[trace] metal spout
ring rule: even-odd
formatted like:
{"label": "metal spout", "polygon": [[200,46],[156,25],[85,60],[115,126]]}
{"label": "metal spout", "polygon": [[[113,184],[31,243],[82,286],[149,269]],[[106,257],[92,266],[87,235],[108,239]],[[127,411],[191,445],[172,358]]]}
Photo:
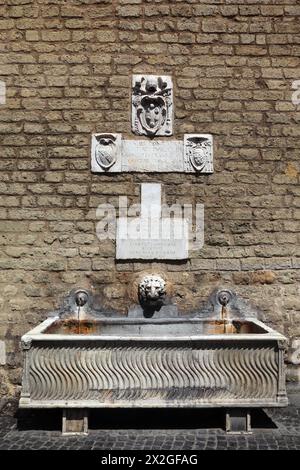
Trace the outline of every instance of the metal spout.
{"label": "metal spout", "polygon": [[75,301],[77,305],[77,306],[81,307],[85,305],[87,303],[88,299],[88,294],[84,291],[78,291],[75,296]]}
{"label": "metal spout", "polygon": [[232,295],[230,291],[226,290],[223,290],[219,292],[217,297],[219,302],[221,306],[221,319],[222,321],[226,321],[227,319],[227,309],[226,307],[227,305],[230,301],[232,297]]}

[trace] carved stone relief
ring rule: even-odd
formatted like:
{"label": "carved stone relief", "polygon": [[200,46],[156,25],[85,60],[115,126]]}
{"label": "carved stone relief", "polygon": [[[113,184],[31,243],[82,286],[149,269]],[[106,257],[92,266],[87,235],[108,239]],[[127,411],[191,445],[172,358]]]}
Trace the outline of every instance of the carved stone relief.
{"label": "carved stone relief", "polygon": [[113,171],[114,172],[121,172],[121,134],[101,133],[99,134],[94,134],[92,140],[92,171],[103,172]]}
{"label": "carved stone relief", "polygon": [[139,298],[142,303],[152,302],[156,302],[160,299],[166,295],[166,283],[163,278],[155,274],[151,274],[144,277],[139,284],[138,288]]}
{"label": "carved stone relief", "polygon": [[197,173],[213,173],[213,153],[212,136],[208,134],[185,134],[184,139],[184,156],[185,170],[190,172],[193,168]]}
{"label": "carved stone relief", "polygon": [[137,75],[133,75],[132,87],[132,133],[139,135],[147,135],[148,137],[161,136],[171,136],[173,132],[172,120],[173,122],[173,87],[171,77],[167,76]]}

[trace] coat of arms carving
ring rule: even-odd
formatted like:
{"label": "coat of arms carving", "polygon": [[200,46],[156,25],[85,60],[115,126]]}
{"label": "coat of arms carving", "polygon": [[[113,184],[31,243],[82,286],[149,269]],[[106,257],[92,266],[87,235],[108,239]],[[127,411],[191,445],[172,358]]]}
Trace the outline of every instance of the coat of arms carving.
{"label": "coat of arms carving", "polygon": [[118,157],[119,145],[119,136],[116,134],[106,134],[102,133],[104,134],[99,134],[95,136],[96,140],[95,145],[95,159],[97,163],[102,169],[103,171],[107,171],[114,165],[115,165]]}
{"label": "coat of arms carving", "polygon": [[132,106],[132,132],[139,135],[147,135],[148,137],[161,136],[170,136],[173,132],[172,124],[173,118],[173,88],[171,78],[167,76],[139,75],[133,75]]}
{"label": "coat of arms carving", "polygon": [[196,172],[203,173],[213,173],[212,136],[208,134],[186,134],[184,138],[184,149],[185,169],[189,171],[192,167]]}

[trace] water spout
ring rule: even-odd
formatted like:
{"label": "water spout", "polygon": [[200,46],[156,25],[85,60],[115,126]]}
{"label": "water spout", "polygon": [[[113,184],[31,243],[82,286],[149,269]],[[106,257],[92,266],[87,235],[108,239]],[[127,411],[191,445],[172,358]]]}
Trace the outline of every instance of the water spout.
{"label": "water spout", "polygon": [[77,316],[78,330],[78,334],[80,334],[80,311],[81,307],[79,306],[78,305]]}
{"label": "water spout", "polygon": [[166,293],[166,283],[164,279],[156,274],[151,274],[143,277],[139,283],[138,288],[138,295],[140,303],[144,311],[145,317],[152,317],[155,311],[159,311],[164,304]]}
{"label": "water spout", "polygon": [[230,291],[224,290],[223,290],[219,292],[218,296],[218,300],[221,305],[221,321],[223,322],[224,326],[224,333],[226,333],[226,328],[227,324],[228,316],[227,308],[226,307],[229,302],[231,298],[231,294]]}
{"label": "water spout", "polygon": [[224,325],[223,332],[226,333],[227,331],[227,327],[226,329],[227,323],[227,310],[225,305],[222,305],[221,310],[221,319],[223,322],[223,327]]}
{"label": "water spout", "polygon": [[223,321],[227,320],[227,311],[226,306],[222,305],[221,310],[221,320]]}
{"label": "water spout", "polygon": [[78,330],[78,334],[80,334],[80,316],[81,308],[87,303],[88,299],[88,294],[84,291],[78,291],[75,296],[75,300],[78,307],[77,314]]}

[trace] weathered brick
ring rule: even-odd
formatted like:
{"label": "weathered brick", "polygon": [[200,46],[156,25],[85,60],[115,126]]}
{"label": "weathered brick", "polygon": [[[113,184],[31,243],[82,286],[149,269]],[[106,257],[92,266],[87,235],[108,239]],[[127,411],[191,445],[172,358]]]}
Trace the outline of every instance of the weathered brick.
{"label": "weathered brick", "polygon": [[111,270],[113,267],[113,260],[111,259],[107,259],[103,258],[99,259],[95,258],[92,262],[92,269],[95,271],[100,271]]}
{"label": "weathered brick", "polygon": [[205,32],[226,32],[227,30],[227,25],[225,21],[219,20],[204,19],[202,22],[202,31]]}
{"label": "weathered brick", "polygon": [[118,16],[123,17],[138,17],[141,15],[142,11],[140,6],[135,6],[123,5],[125,6],[121,6],[117,7],[117,12]]}
{"label": "weathered brick", "polygon": [[178,87],[187,88],[193,88],[193,89],[198,87],[198,80],[194,78],[195,79],[189,79],[183,78],[185,79],[178,79],[177,82]]}
{"label": "weathered brick", "polygon": [[146,16],[151,16],[149,17],[156,16],[164,16],[169,15],[170,10],[168,5],[148,5],[144,7],[144,11]]}
{"label": "weathered brick", "polygon": [[66,41],[70,40],[71,36],[71,33],[68,31],[42,31],[41,34],[42,40],[47,41],[55,41],[53,42],[62,41]]}
{"label": "weathered brick", "polygon": [[35,30],[29,30],[25,32],[25,37],[27,41],[39,41],[40,38],[39,31]]}
{"label": "weathered brick", "polygon": [[0,30],[5,30],[13,28],[15,23],[14,22],[12,19],[0,19]]}
{"label": "weathered brick", "polygon": [[282,6],[272,5],[262,5],[261,7],[261,11],[262,15],[269,16],[281,16],[284,14],[284,10]]}

